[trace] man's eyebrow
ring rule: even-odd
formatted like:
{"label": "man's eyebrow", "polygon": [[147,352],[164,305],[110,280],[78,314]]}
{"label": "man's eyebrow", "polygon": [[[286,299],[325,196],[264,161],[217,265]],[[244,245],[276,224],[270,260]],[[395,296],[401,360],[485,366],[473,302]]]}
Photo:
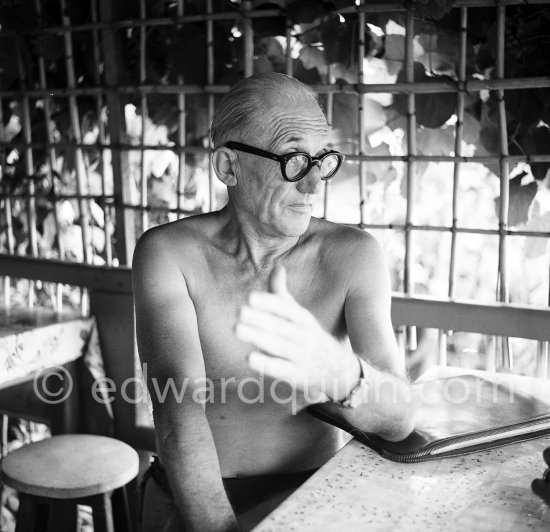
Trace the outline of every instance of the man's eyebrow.
{"label": "man's eyebrow", "polygon": [[300,137],[293,136],[283,140],[285,141],[283,142],[288,143],[295,142],[299,142],[303,140],[301,137]]}
{"label": "man's eyebrow", "polygon": [[[292,143],[299,143],[303,141],[304,139],[303,137],[291,136],[290,137],[282,139],[281,143],[278,145],[282,145]],[[331,142],[327,142],[324,147],[319,150],[319,151],[315,153],[317,154],[330,151],[334,149],[334,144]]]}
{"label": "man's eyebrow", "polygon": [[[303,137],[299,137],[293,136],[286,139],[284,139],[283,143],[300,142],[304,140]],[[333,149],[334,146],[332,142],[327,142],[324,148],[321,149]]]}

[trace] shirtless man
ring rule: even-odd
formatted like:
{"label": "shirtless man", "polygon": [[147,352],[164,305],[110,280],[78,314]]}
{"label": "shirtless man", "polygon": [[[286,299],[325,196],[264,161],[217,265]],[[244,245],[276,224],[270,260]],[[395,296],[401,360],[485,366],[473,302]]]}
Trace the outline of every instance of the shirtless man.
{"label": "shirtless man", "polygon": [[[166,476],[159,479],[159,470],[145,486],[144,530],[239,530],[237,499],[257,498],[260,503],[273,495],[273,486],[296,485],[330,458],[343,444],[342,432],[306,413],[306,405],[318,401],[364,429],[394,441],[406,438],[413,426],[408,383],[398,353],[390,318],[390,280],[377,243],[368,233],[311,217],[312,203],[341,162],[339,154],[331,154],[330,131],[313,92],[297,81],[281,74],[270,73],[243,79],[224,97],[213,119],[212,136],[215,149],[211,162],[218,177],[228,187],[229,203],[220,211],[188,218],[152,229],[143,235],[136,248],[133,265],[135,305],[140,359],[146,364],[152,398],[159,458]],[[179,390],[187,382],[184,398],[172,392],[162,399],[157,392],[171,380]],[[215,400],[197,401],[207,377],[214,384]],[[308,154],[292,158],[282,157],[297,152]],[[262,382],[266,393],[258,398]]]}

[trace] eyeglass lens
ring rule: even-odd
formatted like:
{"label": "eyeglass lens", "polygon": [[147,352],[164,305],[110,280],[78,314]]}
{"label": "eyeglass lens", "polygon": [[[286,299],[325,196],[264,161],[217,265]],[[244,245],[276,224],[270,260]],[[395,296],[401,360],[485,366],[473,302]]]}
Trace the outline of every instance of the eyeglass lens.
{"label": "eyeglass lens", "polygon": [[[294,179],[298,177],[306,171],[309,164],[309,160],[305,155],[297,154],[287,160],[285,167],[286,176],[290,179]],[[335,155],[327,155],[321,160],[320,169],[320,174],[321,178],[326,178],[331,176],[338,167],[339,163],[339,158]]]}

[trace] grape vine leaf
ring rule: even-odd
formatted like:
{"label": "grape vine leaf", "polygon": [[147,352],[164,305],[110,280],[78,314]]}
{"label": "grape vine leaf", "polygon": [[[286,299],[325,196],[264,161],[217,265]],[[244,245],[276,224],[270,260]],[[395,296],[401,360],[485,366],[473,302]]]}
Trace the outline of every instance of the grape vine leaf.
{"label": "grape vine leaf", "polygon": [[[415,94],[415,107],[417,122],[427,128],[439,128],[455,113],[457,97],[456,93],[450,93],[439,92],[435,93]],[[446,76],[428,76],[422,64],[418,62],[414,62],[414,82],[421,82],[454,81]],[[395,94],[393,104],[397,111],[404,115],[407,115],[407,95],[403,94]],[[405,70],[404,68],[398,73],[397,82],[400,83],[405,82]]]}
{"label": "grape vine leaf", "polygon": [[511,118],[526,125],[537,125],[541,118],[541,109],[545,103],[539,99],[539,92],[535,89],[523,89],[521,90],[513,90],[505,91],[505,102],[506,106],[507,120]]}
{"label": "grape vine leaf", "polygon": [[[252,24],[255,37],[265,37],[285,35],[286,31],[286,18],[280,14],[279,16],[269,17],[254,18]],[[276,9],[280,8],[277,4],[268,2],[255,6],[256,10]]]}
{"label": "grape vine leaf", "polygon": [[[530,208],[538,189],[536,182],[530,182],[526,184],[521,184],[522,180],[526,173],[522,172],[517,176],[509,180],[509,199],[508,226],[517,226],[528,222]],[[498,218],[500,206],[500,195],[494,199],[495,211]]]}
{"label": "grape vine leaf", "polygon": [[[335,94],[333,101],[333,119],[332,126],[340,132],[340,136],[347,141],[350,139],[356,139],[359,133],[357,117],[358,113],[358,99],[356,95],[346,94]],[[365,97],[363,101],[365,119],[363,125],[362,133],[366,136],[371,134],[385,126],[387,118],[383,108],[380,104],[371,98]]]}
{"label": "grape vine leaf", "polygon": [[[366,182],[368,185],[372,185],[376,183],[382,183],[386,189],[391,183],[397,179],[398,173],[391,161],[385,161],[371,161],[366,164]],[[367,138],[365,145],[365,154],[375,156],[389,156],[391,155],[389,147],[385,142],[382,142],[377,146],[373,148]]]}
{"label": "grape vine leaf", "polygon": [[171,56],[170,54],[171,67],[170,72],[173,77],[173,81],[177,81],[177,74],[183,75],[185,82],[192,84],[204,84],[206,81],[206,33],[203,25],[186,24],[181,30],[178,30],[174,38],[171,42]]}
{"label": "grape vine leaf", "polygon": [[324,52],[327,64],[341,63],[349,65],[352,54],[353,34],[354,25],[340,20],[339,15],[330,17],[323,25],[321,29],[321,36],[324,46]]}
{"label": "grape vine leaf", "polygon": [[409,4],[411,9],[414,11],[415,15],[421,18],[433,19],[434,20],[439,20],[444,17],[445,14],[449,12],[453,4],[453,0],[410,0]]}
{"label": "grape vine leaf", "polygon": [[310,23],[319,18],[328,15],[330,11],[325,2],[320,2],[316,0],[297,0],[287,5],[287,15],[293,24]]}
{"label": "grape vine leaf", "polygon": [[[546,125],[542,125],[535,128],[533,134],[536,148],[535,149],[534,154],[543,154],[548,153],[550,146],[550,128]],[[533,175],[537,180],[544,180],[550,167],[550,163],[530,163],[530,167]]]}
{"label": "grape vine leaf", "polygon": [[[535,155],[548,153],[550,142],[550,129],[546,124],[534,127],[518,127],[516,133],[510,138],[509,147],[510,154],[515,155]],[[530,165],[531,172],[536,180],[542,180],[546,177],[550,164],[546,162],[532,162]]]}
{"label": "grape vine leaf", "polygon": [[43,57],[46,62],[54,62],[63,57],[64,53],[63,41],[60,36],[49,33],[42,33],[32,37],[32,44],[33,52],[35,55]]}
{"label": "grape vine leaf", "polygon": [[[535,199],[532,205],[531,214],[524,228],[529,231],[550,232],[550,211],[541,212],[541,207],[539,202]],[[550,243],[548,239],[532,236],[530,236],[525,238],[525,253],[527,258],[534,259],[545,255]]]}

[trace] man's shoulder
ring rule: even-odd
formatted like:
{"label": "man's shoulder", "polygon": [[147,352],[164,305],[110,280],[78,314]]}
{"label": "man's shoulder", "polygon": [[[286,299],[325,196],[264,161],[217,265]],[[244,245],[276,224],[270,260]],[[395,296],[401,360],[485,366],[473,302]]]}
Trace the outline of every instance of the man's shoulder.
{"label": "man's shoulder", "polygon": [[373,254],[377,255],[381,253],[381,249],[379,244],[375,237],[366,231],[354,226],[346,225],[312,217],[312,223],[310,226],[310,231],[313,236],[319,240],[324,249],[344,253],[347,255],[357,256],[357,254]]}
{"label": "man's shoulder", "polygon": [[184,255],[189,258],[209,240],[215,221],[214,213],[209,213],[189,217],[150,228],[139,238],[134,255],[134,261],[147,260],[154,258],[161,260],[168,257],[179,258]]}
{"label": "man's shoulder", "polygon": [[311,229],[322,239],[319,248],[322,263],[337,277],[343,277],[348,288],[353,286],[356,294],[359,287],[361,291],[367,290],[371,293],[378,293],[382,287],[387,285],[388,277],[388,270],[383,251],[377,239],[371,234],[357,227],[328,222],[323,220],[318,220]]}

